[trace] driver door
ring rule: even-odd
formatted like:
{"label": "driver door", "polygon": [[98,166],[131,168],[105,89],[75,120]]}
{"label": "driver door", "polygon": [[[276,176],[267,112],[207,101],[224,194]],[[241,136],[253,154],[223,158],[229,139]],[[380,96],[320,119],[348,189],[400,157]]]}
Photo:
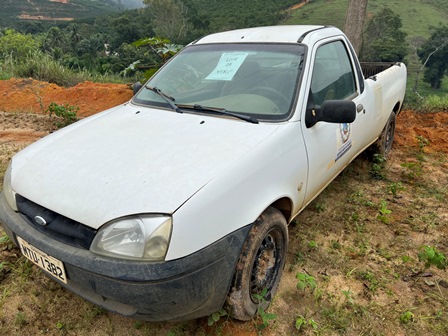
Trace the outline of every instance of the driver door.
{"label": "driver door", "polygon": [[312,126],[306,125],[306,116],[302,120],[302,128],[308,155],[309,169],[305,202],[308,203],[319,193],[350,163],[352,159],[365,148],[365,139],[363,139],[363,132],[368,126],[370,115],[366,114],[362,104],[365,98],[359,87],[359,81],[364,79],[357,79],[354,66],[346,41],[342,38],[321,41],[314,46],[312,57],[312,75],[307,85],[309,85],[307,107],[305,113],[313,113],[313,109],[319,108],[325,100],[351,100],[355,102],[358,111],[354,123],[346,124],[319,122]]}

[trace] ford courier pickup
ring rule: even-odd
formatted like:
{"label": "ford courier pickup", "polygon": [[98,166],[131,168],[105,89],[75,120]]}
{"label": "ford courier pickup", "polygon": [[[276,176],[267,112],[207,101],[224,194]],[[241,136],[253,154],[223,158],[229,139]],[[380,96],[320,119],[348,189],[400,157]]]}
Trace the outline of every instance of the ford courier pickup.
{"label": "ford courier pickup", "polygon": [[[211,34],[189,44],[156,73],[149,81],[137,88],[131,101],[82,120],[49,135],[26,148],[13,157],[4,176],[4,186],[0,201],[0,221],[7,234],[25,256],[61,285],[100,306],[126,316],[152,321],[192,319],[208,315],[224,307],[235,319],[250,320],[261,304],[265,309],[274,297],[280,281],[288,245],[288,224],[357,156],[369,147],[386,156],[392,147],[396,117],[403,103],[406,81],[406,66],[401,63],[362,66],[347,39],[338,28],[319,26],[273,26],[247,29]],[[262,292],[263,300],[256,299]]]}

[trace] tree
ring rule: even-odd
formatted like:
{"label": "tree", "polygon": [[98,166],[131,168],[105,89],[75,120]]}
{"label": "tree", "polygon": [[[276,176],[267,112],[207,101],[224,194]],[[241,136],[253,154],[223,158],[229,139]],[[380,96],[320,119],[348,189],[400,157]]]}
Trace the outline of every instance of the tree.
{"label": "tree", "polygon": [[134,19],[130,17],[121,16],[113,19],[109,28],[108,34],[110,34],[110,38],[108,42],[110,44],[110,48],[113,52],[120,47],[124,43],[130,43],[143,37],[141,34],[140,26],[138,22]]}
{"label": "tree", "polygon": [[187,17],[188,8],[182,1],[176,0],[144,0],[144,3],[149,7],[153,20],[154,30],[158,37],[167,38],[177,43],[182,43],[187,35],[191,27],[191,25]]}
{"label": "tree", "polygon": [[105,52],[104,40],[101,34],[96,34],[89,37],[90,38],[83,39],[77,44],[75,52],[78,57],[80,61],[79,64],[90,71],[94,70],[98,63],[98,58],[101,54]]}
{"label": "tree", "polygon": [[363,43],[360,57],[362,61],[397,61],[403,61],[406,55],[407,55],[408,47],[406,40],[407,34],[401,30],[402,24],[400,16],[387,7],[372,17],[367,26],[364,34]]}
{"label": "tree", "polygon": [[351,42],[356,53],[359,54],[362,46],[362,38],[364,27],[364,23],[365,19],[368,0],[349,0],[348,10],[347,11],[345,23],[344,32]]}
{"label": "tree", "polygon": [[35,35],[36,34],[43,33],[46,29],[44,24],[42,21],[32,20],[20,20],[11,27],[12,28],[16,29],[22,33]]}
{"label": "tree", "polygon": [[75,50],[77,45],[83,38],[84,37],[80,34],[78,25],[75,22],[74,24],[70,24],[67,29],[69,32],[69,39],[73,50]]}
{"label": "tree", "polygon": [[22,34],[12,29],[6,29],[0,37],[0,59],[8,55],[12,55],[15,59],[24,59],[28,53],[35,50],[39,47],[39,43],[34,39],[32,35],[28,34]]}
{"label": "tree", "polygon": [[67,45],[67,41],[66,37],[63,32],[59,27],[51,27],[47,32],[44,41],[43,45],[44,49],[50,51],[55,48],[60,48],[65,49],[63,48]]}
{"label": "tree", "polygon": [[156,56],[146,50],[146,49],[137,47],[130,44],[123,43],[120,47],[116,49],[116,52],[106,55],[100,56],[99,61],[101,66],[100,73],[121,73],[127,75],[134,75],[134,73],[140,70],[138,68],[133,71],[124,71],[131,64],[137,62],[140,64],[151,64],[155,62]]}
{"label": "tree", "polygon": [[442,84],[442,80],[447,71],[448,65],[448,26],[441,26],[435,30],[427,42],[423,44],[418,53],[418,55],[423,64],[422,68],[426,67],[424,76],[424,80],[428,83],[435,89],[439,89]]}

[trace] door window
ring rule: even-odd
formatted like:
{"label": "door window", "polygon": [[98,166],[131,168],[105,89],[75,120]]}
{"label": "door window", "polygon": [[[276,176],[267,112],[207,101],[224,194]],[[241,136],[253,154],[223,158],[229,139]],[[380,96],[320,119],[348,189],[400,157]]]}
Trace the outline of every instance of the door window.
{"label": "door window", "polygon": [[345,99],[356,93],[354,72],[346,49],[342,41],[335,41],[321,46],[317,49],[313,70],[311,85],[310,95],[313,105],[321,105],[324,101],[332,99]]}

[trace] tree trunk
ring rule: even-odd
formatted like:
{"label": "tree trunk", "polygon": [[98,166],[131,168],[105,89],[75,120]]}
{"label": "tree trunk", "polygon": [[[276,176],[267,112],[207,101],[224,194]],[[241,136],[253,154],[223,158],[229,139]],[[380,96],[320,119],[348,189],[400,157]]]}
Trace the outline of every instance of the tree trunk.
{"label": "tree trunk", "polygon": [[349,0],[349,3],[347,11],[345,24],[344,31],[347,36],[352,44],[358,56],[362,45],[362,38],[368,0]]}

